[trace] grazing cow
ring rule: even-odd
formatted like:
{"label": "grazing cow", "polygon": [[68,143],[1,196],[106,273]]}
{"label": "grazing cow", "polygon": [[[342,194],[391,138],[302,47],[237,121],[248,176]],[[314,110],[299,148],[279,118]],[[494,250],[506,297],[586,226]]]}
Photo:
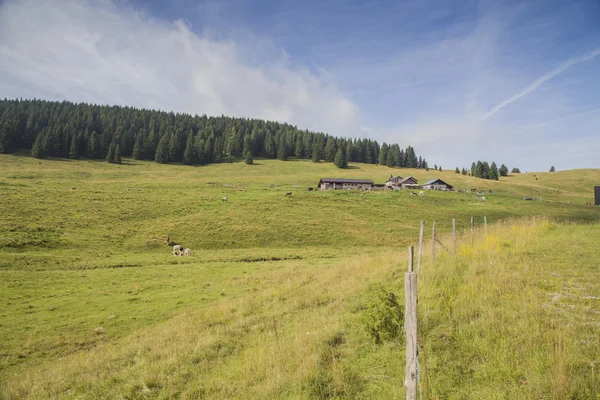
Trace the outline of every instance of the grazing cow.
{"label": "grazing cow", "polygon": [[285,196],[292,196],[292,192],[290,191],[288,192],[287,193],[286,191]]}
{"label": "grazing cow", "polygon": [[424,191],[420,191],[419,194],[420,196],[424,196],[425,194],[425,192]]}
{"label": "grazing cow", "polygon": [[480,201],[486,201],[486,199],[483,195],[480,199],[482,200]]}
{"label": "grazing cow", "polygon": [[361,193],[360,196],[361,199],[365,198],[364,197],[364,193]]}
{"label": "grazing cow", "polygon": [[174,245],[173,248],[173,255],[175,256],[179,256],[181,253],[181,246],[179,245]]}
{"label": "grazing cow", "polygon": [[472,187],[471,192],[477,192],[478,191],[477,188],[473,188]]}
{"label": "grazing cow", "polygon": [[489,188],[488,193],[493,193],[492,189],[490,189]]}
{"label": "grazing cow", "polygon": [[312,191],[315,189],[313,187],[309,187],[308,190],[308,191]]}
{"label": "grazing cow", "polygon": [[222,200],[223,203],[228,201],[228,198],[227,197],[223,197]]}
{"label": "grazing cow", "polygon": [[184,251],[184,255],[186,256],[190,256],[191,252],[189,248],[186,248]]}
{"label": "grazing cow", "polygon": [[411,191],[411,195],[413,196],[417,196],[417,193],[413,191]]}
{"label": "grazing cow", "polygon": [[76,190],[76,187],[71,187],[71,190]]}

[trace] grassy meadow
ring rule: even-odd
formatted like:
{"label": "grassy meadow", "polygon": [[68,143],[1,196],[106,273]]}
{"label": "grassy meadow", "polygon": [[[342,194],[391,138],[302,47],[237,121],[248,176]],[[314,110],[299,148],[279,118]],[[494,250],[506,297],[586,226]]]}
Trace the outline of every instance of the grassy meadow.
{"label": "grassy meadow", "polygon": [[[254,166],[237,163],[192,167],[125,160],[122,165],[83,160],[39,160],[22,156],[0,154],[0,398],[206,398],[225,399],[320,398],[375,399],[404,397],[404,351],[402,334],[397,332],[376,344],[370,331],[391,328],[386,294],[395,293],[401,310],[407,246],[417,244],[420,220],[427,221],[427,239],[434,220],[446,246],[453,217],[460,233],[455,256],[439,249],[434,263],[426,247],[419,282],[421,381],[424,398],[557,398],[595,399],[600,391],[600,251],[597,245],[599,208],[585,205],[593,200],[593,185],[600,183],[600,170],[517,174],[492,182],[446,172],[402,169],[356,164],[343,171],[330,164],[295,161],[257,160]],[[458,188],[486,191],[485,203],[472,193],[428,193],[415,197],[406,191],[365,193],[308,191],[322,177],[370,178],[381,184],[391,175],[414,176],[421,182],[438,176]],[[191,257],[173,257],[164,242],[166,236],[192,250]],[[478,227],[472,237],[468,229],[472,215]],[[522,201],[526,195],[537,201]],[[487,216],[487,231],[481,224]]]}

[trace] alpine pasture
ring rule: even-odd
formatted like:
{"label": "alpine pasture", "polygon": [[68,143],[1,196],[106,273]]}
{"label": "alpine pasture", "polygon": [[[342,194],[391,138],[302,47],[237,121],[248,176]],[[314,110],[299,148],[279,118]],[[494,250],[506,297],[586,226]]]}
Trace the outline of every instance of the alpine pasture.
{"label": "alpine pasture", "polygon": [[[19,155],[0,155],[0,398],[191,398],[240,399],[307,398],[379,399],[404,397],[404,348],[401,324],[407,246],[417,246],[420,220],[426,221],[426,244],[430,241],[431,222],[436,221],[441,240],[449,247],[452,217],[459,231],[456,255],[439,248],[434,262],[426,247],[419,277],[419,327],[420,381],[424,398],[563,398],[596,399],[600,390],[600,248],[597,244],[599,208],[591,206],[594,185],[600,183],[600,170],[515,174],[491,182],[445,171],[401,169],[351,163],[345,171],[325,162],[256,160],[253,166],[238,162],[195,167],[126,160],[121,165],[87,160],[41,160]],[[467,192],[426,192],[424,196],[411,196],[409,191],[360,193],[351,191],[308,191],[323,177],[367,178],[383,184],[390,175],[414,176],[421,182],[438,177]],[[174,257],[165,236],[192,251],[190,257]],[[476,231],[470,232],[470,216],[475,217]],[[486,193],[482,202],[471,188]]]}

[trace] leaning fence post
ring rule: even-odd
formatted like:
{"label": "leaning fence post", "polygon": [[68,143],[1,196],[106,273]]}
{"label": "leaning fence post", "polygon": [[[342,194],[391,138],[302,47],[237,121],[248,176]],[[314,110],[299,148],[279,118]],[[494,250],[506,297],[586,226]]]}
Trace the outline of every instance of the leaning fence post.
{"label": "leaning fence post", "polygon": [[432,260],[436,259],[435,258],[435,251],[436,233],[436,223],[434,220],[433,224],[432,233]]}
{"label": "leaning fence post", "polygon": [[422,250],[423,243],[424,229],[424,221],[421,221],[420,226],[419,243],[418,254],[417,269],[417,273],[421,272],[420,271],[420,269]]}
{"label": "leaning fence post", "polygon": [[414,248],[409,246],[409,257],[408,272],[405,273],[405,323],[404,323],[406,350],[406,373],[405,378],[406,400],[417,400],[417,275],[413,270],[413,262]]}
{"label": "leaning fence post", "polygon": [[456,253],[456,220],[454,219],[452,219],[452,239],[453,249],[453,253]]}

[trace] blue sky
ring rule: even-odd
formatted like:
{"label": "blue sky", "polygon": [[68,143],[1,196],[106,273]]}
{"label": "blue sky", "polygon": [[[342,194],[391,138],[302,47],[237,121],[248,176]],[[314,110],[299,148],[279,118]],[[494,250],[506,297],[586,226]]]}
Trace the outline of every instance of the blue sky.
{"label": "blue sky", "polygon": [[30,97],[131,105],[195,113],[221,114],[282,120],[302,127],[343,136],[365,137],[413,146],[429,160],[448,168],[469,166],[472,160],[491,160],[526,170],[546,170],[552,165],[562,169],[600,166],[600,2],[596,0],[554,1],[462,1],[432,0],[390,1],[225,1],[55,0],[6,0],[0,3],[0,96]]}

